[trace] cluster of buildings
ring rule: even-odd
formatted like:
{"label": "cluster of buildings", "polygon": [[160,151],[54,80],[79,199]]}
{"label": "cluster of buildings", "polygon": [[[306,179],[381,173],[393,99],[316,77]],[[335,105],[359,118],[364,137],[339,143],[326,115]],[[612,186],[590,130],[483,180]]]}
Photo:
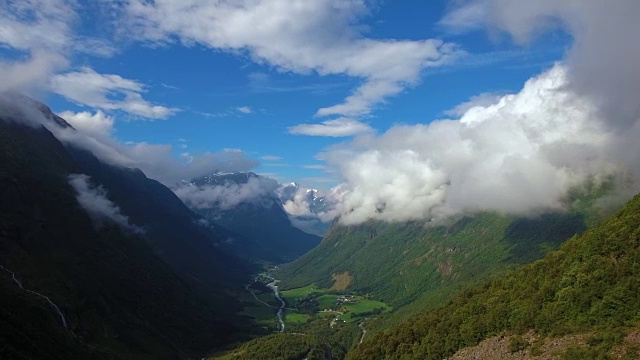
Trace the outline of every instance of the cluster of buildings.
{"label": "cluster of buildings", "polygon": [[350,295],[339,295],[336,302],[337,305],[341,305],[347,303],[355,303],[358,301],[354,296]]}

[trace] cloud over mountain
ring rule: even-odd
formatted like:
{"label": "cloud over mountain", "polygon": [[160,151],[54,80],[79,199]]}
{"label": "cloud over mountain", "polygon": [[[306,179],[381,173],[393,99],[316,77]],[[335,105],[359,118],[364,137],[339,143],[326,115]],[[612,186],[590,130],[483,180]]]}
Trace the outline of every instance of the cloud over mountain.
{"label": "cloud over mountain", "polygon": [[[634,15],[640,13],[640,3],[629,0],[615,2],[593,1],[587,3],[576,1],[517,2],[497,0],[467,2],[447,15],[441,24],[461,32],[488,26],[507,31],[516,41],[525,42],[552,26],[561,26],[576,39],[565,59],[549,70],[529,80],[519,93],[502,96],[493,101],[464,104],[451,114],[462,114],[457,120],[437,120],[423,125],[394,127],[380,136],[362,136],[349,143],[336,146],[320,155],[341,174],[345,182],[342,186],[346,191],[338,207],[342,223],[358,223],[372,218],[393,221],[434,218],[482,209],[521,214],[542,210],[562,208],[567,191],[589,180],[601,180],[608,176],[638,176],[640,147],[638,143],[640,108],[637,98],[640,94],[640,74],[633,68],[640,60],[639,39],[623,40],[640,30]],[[455,19],[473,19],[477,24],[462,23]]]}
{"label": "cloud over mountain", "polygon": [[[141,96],[145,90],[143,85],[135,80],[127,79],[115,74],[101,74],[88,67],[83,67],[79,70],[51,76],[50,86],[53,91],[78,104],[106,110],[119,110],[135,116],[150,119],[166,119],[178,110],[150,103]],[[122,100],[112,100],[113,95],[122,95]]]}
{"label": "cloud over mountain", "polygon": [[109,200],[105,189],[100,186],[92,186],[90,179],[86,174],[70,174],[68,180],[70,185],[73,187],[77,194],[76,198],[78,202],[87,212],[96,224],[101,225],[106,220],[113,222],[123,228],[133,232],[142,233],[142,229],[130,223],[129,218],[122,213],[119,207]]}
{"label": "cloud over mountain", "polygon": [[181,184],[173,189],[174,193],[189,207],[199,209],[216,208],[222,210],[229,210],[241,204],[246,203],[252,204],[259,203],[266,197],[271,197],[278,184],[275,180],[269,178],[258,176],[251,176],[244,182],[234,182],[228,181],[221,184],[213,184],[209,185]]}

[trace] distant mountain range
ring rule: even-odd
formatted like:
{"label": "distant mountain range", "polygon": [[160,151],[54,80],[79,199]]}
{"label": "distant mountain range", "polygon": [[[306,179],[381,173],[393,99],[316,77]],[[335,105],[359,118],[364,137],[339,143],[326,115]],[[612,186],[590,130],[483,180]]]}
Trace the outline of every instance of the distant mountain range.
{"label": "distant mountain range", "polygon": [[232,239],[227,245],[237,253],[253,260],[281,263],[295,259],[316,246],[322,240],[319,236],[307,233],[294,226],[290,217],[283,208],[281,200],[277,194],[279,185],[273,180],[251,173],[232,173],[230,174],[213,174],[181,184],[179,188],[174,190],[191,209],[213,223],[218,224],[241,236]]}

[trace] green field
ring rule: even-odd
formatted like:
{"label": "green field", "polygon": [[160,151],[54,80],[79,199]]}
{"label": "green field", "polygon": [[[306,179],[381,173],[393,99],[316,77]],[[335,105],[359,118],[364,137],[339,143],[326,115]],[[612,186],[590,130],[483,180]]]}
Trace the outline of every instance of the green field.
{"label": "green field", "polygon": [[348,311],[339,318],[347,322],[353,322],[358,320],[362,317],[370,315],[373,316],[376,315],[371,313],[378,309],[382,309],[380,313],[385,313],[391,311],[392,307],[389,306],[382,302],[373,300],[364,299],[360,299],[357,303],[344,304],[344,308]]}
{"label": "green field", "polygon": [[328,309],[336,306],[336,303],[338,296],[336,295],[325,294],[325,295],[318,296],[315,300],[317,301],[319,309],[321,310],[326,309]]}
{"label": "green field", "polygon": [[332,318],[339,314],[341,313],[334,311],[323,312],[322,311],[318,313],[318,316],[321,318]]}
{"label": "green field", "polygon": [[378,301],[365,299],[360,299],[357,303],[353,303],[345,304],[344,306],[349,312],[353,312],[356,315],[365,312],[370,312],[376,309],[382,308],[384,312],[390,311],[391,307],[382,302]]}
{"label": "green field", "polygon": [[240,314],[243,314],[251,317],[261,324],[269,324],[274,323],[276,318],[275,311],[273,308],[267,307],[261,304],[256,305],[258,306],[245,306]]}
{"label": "green field", "polygon": [[322,292],[325,290],[318,289],[318,287],[312,284],[306,286],[292,289],[288,290],[280,291],[281,297],[285,298],[288,303],[292,303],[299,299],[303,298],[312,293],[317,292]]}
{"label": "green field", "polygon": [[311,317],[307,314],[303,314],[295,312],[290,311],[286,311],[284,314],[283,321],[284,319],[285,324],[300,324],[308,322],[306,321]]}

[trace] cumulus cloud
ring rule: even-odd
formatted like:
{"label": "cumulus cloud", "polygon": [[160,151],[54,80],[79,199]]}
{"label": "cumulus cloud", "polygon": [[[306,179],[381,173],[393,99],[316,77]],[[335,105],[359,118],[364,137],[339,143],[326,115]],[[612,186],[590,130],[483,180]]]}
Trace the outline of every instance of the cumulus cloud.
{"label": "cumulus cloud", "polygon": [[72,0],[5,0],[0,2],[0,46],[7,50],[9,56],[0,60],[0,76],[4,80],[0,84],[0,91],[10,90],[31,93],[39,92],[45,87],[51,75],[68,67],[73,54],[80,53],[104,57],[109,57],[117,51],[108,41],[81,35],[74,33],[74,27],[81,20],[77,13],[78,3]]}
{"label": "cumulus cloud", "polygon": [[65,52],[73,38],[69,25],[74,22],[77,15],[69,1],[59,0],[44,1],[32,0],[24,0],[18,1],[8,0],[0,2],[0,46],[15,52],[21,56],[0,60],[0,76],[3,80],[0,86],[0,91],[10,90],[19,91],[32,91],[44,85],[51,73],[67,66],[68,62]]}
{"label": "cumulus cloud", "polygon": [[192,208],[203,209],[209,209],[213,208],[223,210],[228,210],[244,203],[249,203],[253,204],[260,203],[267,197],[270,197],[278,186],[278,184],[275,180],[264,177],[253,176],[248,178],[247,183],[238,183],[229,181],[222,184],[200,186],[192,184],[184,184],[173,189],[177,196],[188,206]]}
{"label": "cumulus cloud", "polygon": [[114,118],[105,114],[105,113],[99,110],[97,112],[93,113],[87,111],[79,112],[65,111],[58,114],[59,116],[63,118],[77,130],[93,137],[105,137],[110,135],[113,132]]}
{"label": "cumulus cloud", "polygon": [[611,126],[633,127],[637,119],[640,107],[637,97],[640,92],[640,74],[637,70],[637,65],[640,60],[640,38],[631,35],[640,32],[640,24],[637,20],[637,15],[640,11],[640,2],[633,0],[608,1],[604,0],[580,1],[558,1],[548,0],[534,1],[488,0],[474,0],[454,9],[450,15],[459,12],[467,12],[471,8],[483,8],[487,16],[474,18],[476,26],[488,26],[495,30],[508,32],[518,43],[526,43],[548,30],[562,28],[573,37],[573,43],[564,61],[569,79],[568,84],[576,94],[588,97],[598,108]]}
{"label": "cumulus cloud", "polygon": [[351,224],[373,219],[392,221],[438,218],[469,211],[490,210],[519,214],[564,207],[563,199],[568,189],[604,175],[614,175],[626,171],[625,163],[614,153],[617,136],[608,130],[591,102],[567,90],[567,70],[560,64],[547,72],[528,81],[519,93],[506,95],[492,105],[471,107],[459,120],[439,120],[424,125],[395,127],[379,137],[367,136],[329,150],[321,156],[339,171],[345,180],[338,210],[342,223]]}
{"label": "cumulus cloud", "polygon": [[519,93],[498,96],[483,94],[447,112],[454,120],[438,120],[415,126],[397,126],[378,136],[368,134],[329,149],[320,156],[344,178],[336,210],[343,224],[353,224],[372,219],[395,221],[439,218],[461,213],[485,210],[522,214],[565,208],[567,192],[588,182],[614,178],[626,181],[617,189],[626,194],[638,191],[640,118],[640,74],[634,69],[640,58],[640,39],[628,37],[640,29],[635,17],[640,11],[640,2],[624,0],[613,3],[601,0],[588,1],[550,1],[473,0],[461,2],[439,23],[455,32],[464,32],[487,26],[494,31],[505,31],[521,44],[546,31],[564,29],[575,39],[564,59],[549,70],[529,80]]}
{"label": "cumulus cloud", "polygon": [[118,206],[108,199],[106,191],[102,186],[92,186],[89,176],[82,174],[71,174],[68,178],[69,184],[73,187],[77,194],[76,198],[78,202],[87,212],[92,218],[95,223],[101,224],[106,220],[114,223],[127,230],[138,233],[143,233],[142,229],[130,223],[129,218],[123,214]]}
{"label": "cumulus cloud", "polygon": [[473,96],[467,101],[457,105],[457,106],[444,112],[447,115],[455,117],[459,117],[464,115],[467,111],[475,107],[485,107],[493,104],[499,101],[503,94],[499,94],[491,92],[487,92],[477,95]]}
{"label": "cumulus cloud", "polygon": [[338,137],[346,137],[371,132],[372,128],[366,124],[356,120],[348,118],[336,118],[338,119],[328,120],[318,124],[301,124],[288,128],[289,133],[299,135],[319,136]]}
{"label": "cumulus cloud", "polygon": [[[83,67],[78,71],[55,75],[51,79],[50,85],[52,90],[70,100],[79,104],[107,110],[119,110],[141,117],[155,119],[165,119],[178,110],[153,104],[143,99],[142,94],[145,90],[143,85],[135,80],[127,79],[115,74],[101,74],[88,67]],[[122,96],[122,100],[116,100],[113,96]]]}
{"label": "cumulus cloud", "polygon": [[317,110],[317,116],[359,116],[369,113],[376,104],[417,82],[423,69],[447,63],[458,54],[457,47],[434,39],[418,40],[374,39],[364,36],[358,21],[371,12],[368,2],[359,0],[257,0],[226,0],[214,2],[203,2],[195,0],[159,0],[152,2],[140,0],[129,0],[125,8],[129,31],[139,38],[148,41],[163,43],[179,41],[187,45],[198,44],[227,51],[245,53],[257,62],[268,64],[280,70],[301,73],[315,72],[321,75],[342,74],[362,79],[363,83],[344,102]]}

